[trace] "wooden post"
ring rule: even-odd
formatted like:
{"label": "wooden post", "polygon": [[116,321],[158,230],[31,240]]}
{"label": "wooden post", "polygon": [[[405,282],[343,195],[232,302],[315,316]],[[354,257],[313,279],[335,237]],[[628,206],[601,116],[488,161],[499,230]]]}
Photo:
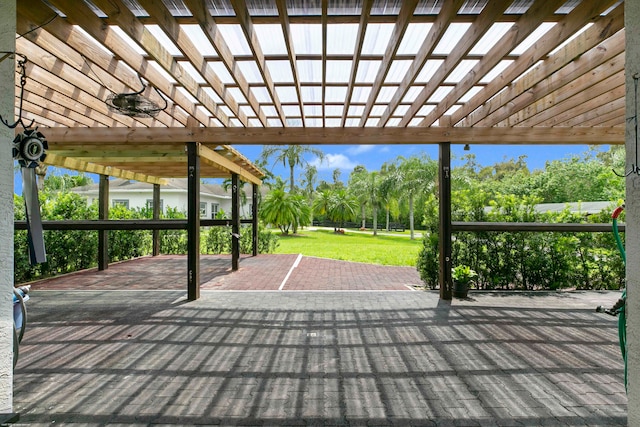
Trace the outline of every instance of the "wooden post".
{"label": "wooden post", "polygon": [[[99,177],[99,189],[98,216],[100,220],[105,220],[109,219],[109,176],[101,174]],[[108,230],[98,230],[98,270],[101,271],[108,269],[109,259],[109,234]]]}
{"label": "wooden post", "polygon": [[259,187],[255,182],[252,186],[252,228],[253,232],[252,239],[252,256],[258,256],[259,237],[259,233],[258,226],[259,228],[258,213],[258,201]]}
{"label": "wooden post", "polygon": [[232,176],[232,249],[232,270],[236,272],[239,268],[240,240],[240,200],[239,175],[234,173]]}
{"label": "wooden post", "polygon": [[200,295],[199,282],[200,229],[200,160],[198,152],[198,143],[194,142],[186,142],[188,162],[188,199],[187,214],[188,252],[187,256],[188,270],[188,300],[191,301],[198,299]]}
{"label": "wooden post", "polygon": [[[159,220],[161,208],[160,203],[160,184],[153,184],[153,220]],[[152,255],[157,257],[160,253],[160,230],[153,230],[152,234],[153,238],[153,244]]]}
{"label": "wooden post", "polygon": [[440,298],[444,300],[452,300],[452,279],[451,274],[452,261],[451,259],[452,253],[451,210],[451,181],[450,173],[451,169],[450,164],[450,142],[439,143],[439,238],[438,242],[439,246],[439,270]]}

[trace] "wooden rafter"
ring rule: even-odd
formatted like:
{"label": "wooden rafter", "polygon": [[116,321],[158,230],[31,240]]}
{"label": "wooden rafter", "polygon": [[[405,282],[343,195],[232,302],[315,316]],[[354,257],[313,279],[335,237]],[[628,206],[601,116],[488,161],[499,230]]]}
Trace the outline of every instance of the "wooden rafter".
{"label": "wooden rafter", "polygon": [[[490,83],[461,108],[452,114],[452,119],[455,124],[460,121],[503,89],[509,83],[515,80],[529,69],[531,65],[542,59],[557,46],[575,32],[582,28],[592,17],[598,16],[612,4],[614,0],[601,2],[582,2],[562,20],[560,24],[553,27],[532,46],[516,60],[501,74],[500,79],[496,79]],[[556,68],[550,71],[547,66],[544,74],[548,76],[575,58],[567,55],[572,49],[581,44],[588,49],[594,46],[616,32],[609,33],[610,27],[604,31],[600,28],[600,35],[588,29],[569,44],[572,48],[560,49],[566,58],[566,62],[556,61]],[[514,97],[523,92],[537,82],[526,79],[519,79],[516,83],[518,90],[510,90],[510,96]],[[604,18],[601,23],[609,22],[616,23],[616,11]],[[474,117],[472,121],[464,120],[463,125],[470,126],[480,118]],[[510,100],[502,97],[500,107]],[[538,82],[544,78],[541,72]]]}
{"label": "wooden rafter", "polygon": [[493,24],[498,16],[502,15],[511,2],[510,0],[489,1],[478,17],[472,24],[456,47],[454,51],[450,53],[415,99],[407,112],[400,121],[400,126],[406,126],[417,112],[438,88],[446,78],[464,58],[474,45],[476,40],[483,36]]}
{"label": "wooden rafter", "polygon": [[455,87],[452,91],[448,93],[428,115],[420,122],[419,126],[430,126],[451,108],[457,100],[462,97],[504,58],[517,46],[522,42],[554,11],[566,1],[563,0],[537,0],[520,18],[511,28],[507,35],[491,48]]}
{"label": "wooden rafter", "polygon": [[361,56],[367,26],[371,12],[371,9],[373,5],[373,0],[364,0],[363,3],[361,16],[358,25],[358,32],[355,45],[355,51],[353,57],[353,65],[351,71],[344,108],[341,121],[341,127],[345,126],[348,110],[351,103],[355,83]]}
{"label": "wooden rafter", "polygon": [[[160,66],[178,82],[209,111],[225,125],[230,125],[229,118],[222,110],[220,106],[202,89],[196,81],[178,62],[145,26],[141,24],[129,9],[119,0],[94,0],[95,4],[104,12],[118,21],[121,29],[131,38],[139,42],[142,48],[148,52]],[[72,5],[66,4],[65,13]],[[58,2],[68,2],[71,0],[54,0]],[[231,104],[230,108],[236,104]]]}
{"label": "wooden rafter", "polygon": [[[208,125],[209,117],[201,113],[192,102],[176,89],[174,85],[158,72],[151,64],[132,49],[112,28],[103,25],[102,21],[86,8],[73,8],[72,12],[79,15],[78,20],[85,23],[84,30],[133,69],[181,107],[183,111],[197,119],[201,123]],[[47,30],[62,40],[68,40],[73,47],[76,42],[80,51],[83,45],[92,46],[93,42],[84,36],[79,34],[68,21],[57,19],[47,25]],[[25,0],[18,3],[18,9],[21,14],[23,9],[33,11],[38,11],[40,16],[50,18],[54,11],[39,0]],[[181,122],[186,122],[186,116],[182,121],[179,114],[172,114]],[[76,33],[75,37],[69,39],[68,35]],[[173,110],[174,106],[170,106],[169,110]],[[96,61],[96,55],[91,59]]]}
{"label": "wooden rafter", "polygon": [[255,58],[258,67],[274,104],[274,106],[283,125],[286,126],[286,119],[272,78],[266,63],[265,57],[260,46],[256,32],[253,26],[252,20],[246,5],[244,1],[231,0],[232,5],[239,20],[243,31]]}
{"label": "wooden rafter", "polygon": [[265,114],[260,108],[259,104],[254,94],[250,89],[249,84],[243,74],[239,69],[238,64],[231,51],[221,34],[216,22],[208,11],[205,3],[198,0],[184,0],[185,4],[190,10],[203,32],[217,52],[228,70],[236,82],[239,88],[263,126],[267,126],[267,120]]}
{"label": "wooden rafter", "polygon": [[[204,149],[203,176],[226,176],[248,163],[229,150],[229,144],[428,144],[449,141],[453,143],[621,144],[624,119],[624,4],[614,0],[531,0],[517,4],[509,0],[475,0],[472,7],[464,0],[435,2],[431,11],[421,15],[424,4],[418,1],[364,0],[341,14],[342,1],[292,2],[276,0],[263,7],[273,15],[259,13],[261,1],[219,0],[220,6],[234,16],[220,16],[208,1],[127,0],[22,0],[18,2],[17,49],[29,57],[23,109],[25,118],[33,118],[51,140],[51,153],[104,167],[111,165],[144,176],[185,176],[184,142],[198,141]],[[168,100],[168,108],[153,118],[133,118],[111,112],[103,102],[110,93],[135,92],[140,88],[139,76],[150,84],[143,95],[163,103],[153,86]],[[321,50],[303,53],[292,33],[292,24],[313,24],[321,27]],[[358,24],[348,35],[354,52],[340,53],[329,43],[331,25]],[[454,22],[471,24],[449,54],[433,53]],[[365,53],[372,24],[395,24],[383,49]],[[258,27],[266,23],[279,25],[285,39],[277,54],[268,49]],[[514,25],[481,52],[473,49],[496,21]],[[322,62],[322,79],[307,82],[299,61]],[[280,60],[292,70],[293,82],[279,80],[267,64]],[[410,66],[399,84],[387,80],[395,61],[410,61]],[[407,27],[420,23],[431,24],[421,44],[408,39]],[[333,61],[351,62],[351,69],[343,72],[340,82],[326,77]],[[215,52],[204,52],[185,24],[196,24]],[[453,78],[450,73],[466,60],[478,61],[466,75]],[[363,60],[381,63],[376,72],[361,80]],[[165,45],[146,25],[157,25],[177,49]],[[227,37],[223,24],[233,24],[242,29],[237,40]],[[536,33],[535,44],[523,51],[514,48]],[[512,61],[497,77],[486,78],[504,60]],[[390,103],[380,104],[379,93],[394,90]],[[291,100],[278,99],[284,88],[296,88]],[[303,99],[307,89],[322,94],[313,102]],[[252,76],[239,71],[249,62],[257,64]],[[537,35],[541,23],[557,23],[542,36]],[[221,75],[211,62],[223,63],[231,78]],[[247,165],[245,170],[258,181],[262,173]],[[438,101],[431,96],[438,90],[450,91]],[[329,99],[331,93],[345,93],[344,100]],[[368,93],[367,97],[355,99],[355,91]],[[249,50],[236,49],[238,42],[249,46]],[[16,107],[20,87],[16,79]],[[223,159],[233,159],[225,168]],[[398,48],[407,42],[404,53]]]}
{"label": "wooden rafter", "polygon": [[421,71],[436,46],[444,35],[446,30],[456,16],[457,12],[463,4],[465,0],[452,0],[444,3],[442,8],[425,39],[411,65],[406,75],[401,82],[398,89],[387,106],[378,124],[381,127],[385,125]]}
{"label": "wooden rafter", "polygon": [[360,123],[361,127],[365,125],[375,102],[380,92],[381,87],[388,73],[406,30],[410,22],[410,19],[418,3],[418,0],[402,1],[402,6],[400,11],[382,61],[380,65],[370,93],[367,101],[364,110]]}
{"label": "wooden rafter", "polygon": [[276,0],[276,4],[278,9],[281,27],[283,32],[284,40],[287,51],[288,59],[292,69],[295,88],[299,103],[300,113],[302,125],[305,126],[304,100],[303,100],[301,87],[294,46],[293,37],[291,31],[290,22],[285,0]]}
{"label": "wooden rafter", "polygon": [[49,153],[45,159],[44,163],[48,165],[62,167],[67,169],[85,172],[112,176],[117,178],[132,179],[137,181],[150,183],[153,184],[166,184],[167,180],[162,178],[154,177],[128,171],[113,167],[94,164],[82,160],[58,156],[54,153]]}
{"label": "wooden rafter", "polygon": [[[198,49],[177,23],[162,1],[158,0],[139,0],[139,3],[155,17],[158,22],[160,27],[171,40],[183,53],[193,66],[198,70],[205,80],[213,89],[216,93],[235,115],[243,126],[248,126],[248,120],[246,114],[241,111],[236,100],[226,91],[223,83],[208,64]],[[189,82],[184,86],[193,88],[190,92],[197,98],[199,98],[198,94],[201,90],[197,85]],[[176,66],[179,66],[174,59],[169,68],[177,67],[178,73],[187,71]],[[218,109],[214,105],[213,109]]]}

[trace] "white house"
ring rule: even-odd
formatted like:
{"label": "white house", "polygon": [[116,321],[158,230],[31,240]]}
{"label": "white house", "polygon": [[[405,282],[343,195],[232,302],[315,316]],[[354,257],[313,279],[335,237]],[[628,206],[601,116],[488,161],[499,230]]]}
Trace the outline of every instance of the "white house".
{"label": "white house", "polygon": [[[109,181],[109,202],[110,206],[122,205],[130,209],[153,208],[153,184],[113,178]],[[226,191],[220,184],[209,184],[201,183],[200,188],[200,218],[215,219],[218,212],[224,212],[225,217],[230,217],[232,208],[231,191]],[[168,184],[160,186],[160,208],[163,213],[170,207],[182,212],[187,213],[187,179],[170,179]],[[250,218],[253,204],[251,186],[245,184],[244,191],[247,198],[241,197],[240,216],[246,218]],[[75,187],[72,191],[87,198],[90,204],[99,197],[99,184],[95,183],[87,186]]]}

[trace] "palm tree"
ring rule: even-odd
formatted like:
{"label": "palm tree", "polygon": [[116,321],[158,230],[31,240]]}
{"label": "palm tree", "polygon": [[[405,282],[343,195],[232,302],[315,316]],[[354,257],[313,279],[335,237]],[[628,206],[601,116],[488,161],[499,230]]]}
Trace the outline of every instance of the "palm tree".
{"label": "palm tree", "polygon": [[[307,164],[300,182],[302,188],[302,192],[306,199],[310,208],[312,208],[315,194],[315,188],[318,176],[318,172],[317,168],[313,165]],[[313,210],[311,210],[311,225],[313,222]]]}
{"label": "palm tree", "polygon": [[304,158],[304,154],[312,154],[322,161],[324,158],[324,153],[320,150],[309,146],[301,145],[265,145],[262,150],[261,157],[265,162],[270,158],[275,156],[275,162],[282,162],[285,167],[288,166],[290,173],[290,192],[293,193],[295,189],[294,172],[294,168],[299,165],[304,165],[308,163]]}
{"label": "palm tree", "polygon": [[414,240],[414,202],[415,198],[433,190],[437,173],[437,163],[424,155],[420,157],[414,156],[409,158],[399,157],[396,178],[396,185],[400,193],[408,198],[409,208],[410,238]]}
{"label": "palm tree", "polygon": [[295,234],[299,226],[308,224],[310,216],[310,209],[301,195],[297,195],[285,192],[283,188],[278,188],[271,191],[265,198],[262,203],[260,211],[260,218],[266,223],[272,224],[278,227],[283,234],[288,234],[290,229]]}
{"label": "palm tree", "polygon": [[348,188],[350,192],[354,195],[360,204],[361,214],[361,227],[365,229],[366,223],[366,213],[365,209],[369,199],[368,188],[368,173],[365,167],[361,165],[357,165],[353,170],[349,177]]}
{"label": "palm tree", "polygon": [[380,175],[380,184],[379,195],[381,204],[385,209],[386,213],[385,217],[386,219],[385,230],[390,231],[390,219],[392,208],[395,212],[394,216],[397,215],[398,206],[397,197],[397,191],[395,179],[396,169],[396,165],[392,163],[384,163],[381,168]]}
{"label": "palm tree", "polygon": [[[242,211],[241,216],[245,216],[244,207],[247,201],[247,195],[245,190],[245,186],[243,182],[239,180],[239,188],[238,188],[240,200],[240,204]],[[224,191],[228,193],[232,190],[232,178],[226,178],[221,185]],[[253,203],[257,203],[254,200]]]}
{"label": "palm tree", "polygon": [[358,203],[356,199],[351,196],[345,189],[338,189],[333,192],[331,196],[330,205],[328,215],[331,220],[339,224],[339,228],[343,227],[344,222],[349,221],[355,218],[358,207]]}

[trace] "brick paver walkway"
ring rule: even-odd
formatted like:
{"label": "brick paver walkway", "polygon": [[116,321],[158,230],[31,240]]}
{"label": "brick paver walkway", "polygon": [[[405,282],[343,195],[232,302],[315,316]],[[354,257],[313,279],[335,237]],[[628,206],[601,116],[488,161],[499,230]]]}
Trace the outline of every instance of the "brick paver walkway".
{"label": "brick paver walkway", "polygon": [[[239,271],[231,271],[231,257],[227,255],[202,255],[200,259],[201,288],[219,290],[402,290],[410,290],[412,286],[420,286],[422,282],[415,267],[404,267],[384,266],[293,255],[271,255],[241,256]],[[129,261],[111,264],[107,270],[101,271],[94,269],[37,282],[32,285],[37,289],[59,289],[114,290],[119,289],[142,290],[177,290],[186,289],[187,275],[187,256],[171,255],[164,255],[156,257],[144,257]]]}
{"label": "brick paver walkway", "polygon": [[184,302],[185,291],[34,290],[29,305],[30,320],[15,373],[14,403],[24,425],[191,425],[283,425],[512,426],[626,426],[626,401],[615,319],[594,313],[594,305],[614,303],[617,293],[473,294],[471,300],[443,302],[432,292],[232,292],[203,290],[200,301]]}

